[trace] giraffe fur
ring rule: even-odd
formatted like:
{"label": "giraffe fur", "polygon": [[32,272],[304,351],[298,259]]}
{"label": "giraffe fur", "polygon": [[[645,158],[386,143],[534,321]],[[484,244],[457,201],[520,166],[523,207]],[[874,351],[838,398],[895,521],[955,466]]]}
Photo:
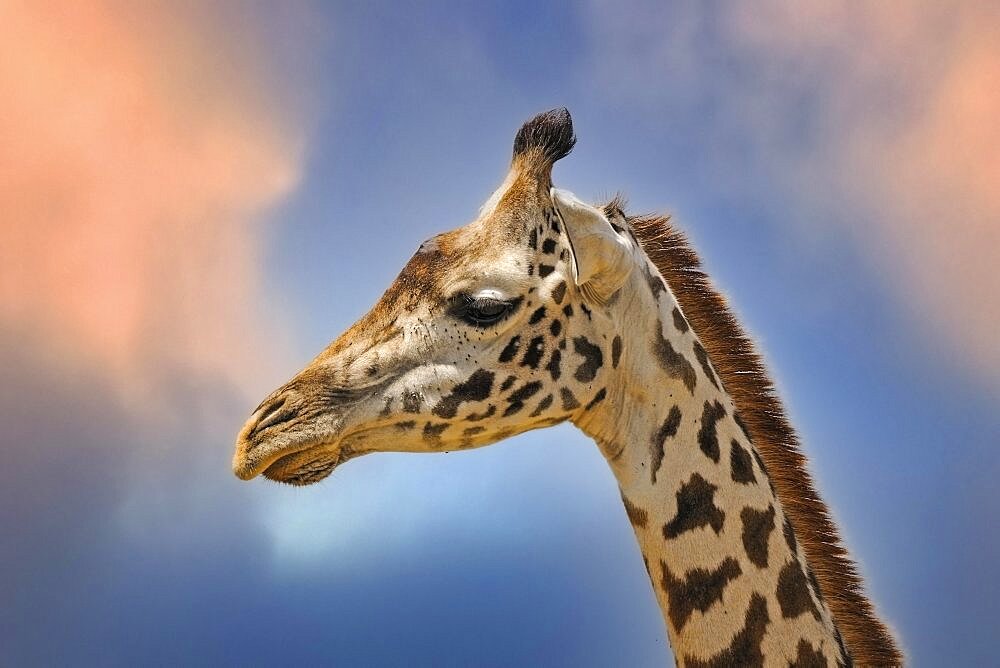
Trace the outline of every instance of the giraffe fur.
{"label": "giraffe fur", "polygon": [[[569,421],[594,439],[615,475],[679,664],[693,666],[752,665],[848,665],[869,655],[852,656],[822,589],[809,553],[795,538],[795,525],[737,404],[698,329],[641,239],[647,230],[625,215],[617,202],[597,208],[551,186],[551,168],[576,142],[568,112],[556,109],[529,121],[518,133],[509,174],[470,224],[425,241],[375,306],[292,379],[263,400],[238,435],[233,467],[240,479],[262,476],[293,485],[315,484],[351,458],[378,451],[438,452],[486,446],[513,435]],[[890,640],[886,655],[901,660]]]}

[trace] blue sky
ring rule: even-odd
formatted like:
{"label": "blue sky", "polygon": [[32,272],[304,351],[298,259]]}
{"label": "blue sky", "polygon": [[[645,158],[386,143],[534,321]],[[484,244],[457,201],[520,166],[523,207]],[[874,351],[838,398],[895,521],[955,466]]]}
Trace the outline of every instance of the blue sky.
{"label": "blue sky", "polygon": [[[988,665],[993,659],[991,632],[1000,621],[997,599],[1000,360],[995,342],[1000,211],[991,110],[997,111],[997,14],[987,4],[958,4],[949,12],[916,3],[891,11],[857,5],[591,4],[341,5],[162,7],[149,15],[110,4],[88,17],[14,15],[30,55],[0,70],[9,98],[84,105],[45,83],[58,74],[78,83],[92,124],[65,129],[55,112],[17,115],[1,137],[40,137],[0,163],[0,173],[26,174],[16,198],[3,279],[0,412],[7,463],[0,470],[0,660],[10,664],[281,663],[388,665],[658,665],[670,660],[663,625],[610,472],[592,443],[567,425],[464,454],[370,456],[352,462],[321,484],[303,489],[236,481],[228,468],[236,431],[263,394],[293,374],[373,303],[424,238],[468,222],[505,173],[515,130],[533,113],[564,104],[573,114],[579,143],[554,172],[555,184],[595,201],[622,190],[636,212],[671,211],[759,341],[812,461],[812,469],[883,614],[897,630],[914,665]],[[73,25],[101,47],[74,49],[80,70],[57,47]],[[91,145],[100,159],[78,158]]]}

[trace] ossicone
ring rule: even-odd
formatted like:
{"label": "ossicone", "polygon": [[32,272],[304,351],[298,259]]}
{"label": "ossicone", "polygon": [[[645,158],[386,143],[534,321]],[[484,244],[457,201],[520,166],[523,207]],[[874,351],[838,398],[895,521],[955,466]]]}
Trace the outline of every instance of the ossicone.
{"label": "ossicone", "polygon": [[550,170],[553,163],[569,154],[576,142],[571,116],[567,108],[563,107],[538,114],[522,126],[515,137],[513,148],[513,163],[524,162],[523,166],[537,172]]}

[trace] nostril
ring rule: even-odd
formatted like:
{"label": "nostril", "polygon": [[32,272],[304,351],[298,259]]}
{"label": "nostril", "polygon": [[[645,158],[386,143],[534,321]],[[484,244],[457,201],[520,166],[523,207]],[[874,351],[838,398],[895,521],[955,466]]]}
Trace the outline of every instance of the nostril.
{"label": "nostril", "polygon": [[264,409],[257,421],[262,422],[275,412],[284,406],[287,400],[285,396],[281,396],[269,403],[268,400],[263,401],[254,411],[255,413]]}
{"label": "nostril", "polygon": [[287,398],[283,396],[277,398],[264,408],[252,430],[250,435],[255,435],[260,433],[267,429],[289,421],[295,416],[296,412],[289,407],[286,407],[287,402]]}

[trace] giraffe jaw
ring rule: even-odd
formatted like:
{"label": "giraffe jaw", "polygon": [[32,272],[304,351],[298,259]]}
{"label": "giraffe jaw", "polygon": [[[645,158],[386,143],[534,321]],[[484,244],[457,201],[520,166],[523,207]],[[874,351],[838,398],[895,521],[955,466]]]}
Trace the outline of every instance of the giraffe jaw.
{"label": "giraffe jaw", "polygon": [[338,456],[332,453],[324,452],[315,452],[311,449],[286,454],[264,468],[259,474],[271,481],[300,486],[315,483],[327,477],[338,464]]}
{"label": "giraffe jaw", "polygon": [[272,481],[297,486],[305,486],[319,482],[329,476],[336,468],[350,459],[357,457],[371,450],[358,450],[349,445],[343,444],[339,446],[327,444],[311,447],[284,455],[263,469],[260,474]]}

